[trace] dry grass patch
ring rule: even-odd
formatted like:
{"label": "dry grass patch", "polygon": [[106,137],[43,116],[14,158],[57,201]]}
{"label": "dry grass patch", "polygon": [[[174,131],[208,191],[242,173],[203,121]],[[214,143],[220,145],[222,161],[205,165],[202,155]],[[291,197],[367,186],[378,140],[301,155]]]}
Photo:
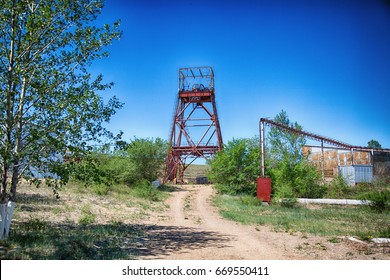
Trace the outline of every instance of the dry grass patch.
{"label": "dry grass patch", "polygon": [[[131,246],[132,242],[142,237],[145,233],[141,222],[147,221],[153,211],[158,211],[165,208],[164,199],[169,196],[166,192],[155,190],[146,190],[144,194],[138,195],[140,191],[123,186],[121,191],[112,191],[104,195],[98,195],[93,190],[72,184],[60,191],[60,198],[56,199],[50,189],[44,188],[37,188],[27,185],[20,187],[11,230],[9,241],[0,243],[0,259],[136,259],[138,253],[137,249]],[[149,192],[153,192],[154,197],[150,199],[141,196],[147,196]]]}

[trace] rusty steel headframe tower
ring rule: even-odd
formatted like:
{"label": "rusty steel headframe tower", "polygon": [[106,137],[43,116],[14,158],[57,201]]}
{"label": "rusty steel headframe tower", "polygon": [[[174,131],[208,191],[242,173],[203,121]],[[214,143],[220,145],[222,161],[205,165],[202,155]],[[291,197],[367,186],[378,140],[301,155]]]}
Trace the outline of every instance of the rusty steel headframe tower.
{"label": "rusty steel headframe tower", "polygon": [[164,183],[171,180],[179,182],[183,182],[184,172],[189,165],[199,158],[209,158],[221,149],[223,145],[215,98],[214,78],[214,74],[211,67],[195,67],[191,68],[179,68],[179,80],[178,93],[170,135],[169,148],[166,159],[166,166],[163,179]]}

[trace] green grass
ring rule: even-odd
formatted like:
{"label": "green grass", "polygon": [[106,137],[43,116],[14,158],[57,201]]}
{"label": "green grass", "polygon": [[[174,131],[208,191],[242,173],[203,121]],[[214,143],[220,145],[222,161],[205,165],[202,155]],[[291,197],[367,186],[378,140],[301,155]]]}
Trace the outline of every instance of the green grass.
{"label": "green grass", "polygon": [[99,259],[133,259],[137,256],[128,248],[124,249],[122,245],[126,242],[133,242],[144,233],[133,226],[114,222],[108,225],[88,224],[80,226],[72,224],[56,224],[36,219],[31,219],[24,223],[14,222],[12,237],[9,241],[2,241],[0,245],[3,249],[1,259],[55,259],[59,260],[72,259],[86,259],[90,260]]}
{"label": "green grass", "polygon": [[91,207],[89,204],[85,204],[81,209],[81,215],[78,221],[80,225],[87,225],[94,224],[96,217],[96,216],[92,211]]}
{"label": "green grass", "polygon": [[389,212],[383,213],[378,213],[369,209],[368,207],[336,206],[325,205],[311,209],[304,206],[299,206],[291,208],[283,207],[279,205],[263,206],[252,205],[247,203],[240,197],[224,195],[214,197],[214,204],[220,208],[220,212],[225,218],[246,224],[250,224],[271,225],[275,231],[297,232],[308,233],[323,236],[356,236],[362,239],[370,237],[383,237],[390,238],[390,217]]}
{"label": "green grass", "polygon": [[107,194],[97,193],[94,188],[83,187],[74,183],[60,191],[60,199],[55,199],[51,191],[46,188],[37,188],[30,186],[24,186],[20,188],[11,228],[9,241],[0,240],[0,259],[84,259],[88,260],[101,259],[137,259],[141,251],[138,247],[139,240],[143,240],[148,233],[148,229],[139,222],[148,219],[150,211],[159,211],[165,208],[164,201],[172,190],[164,186],[158,189],[142,184],[133,187],[119,186],[113,186]]}

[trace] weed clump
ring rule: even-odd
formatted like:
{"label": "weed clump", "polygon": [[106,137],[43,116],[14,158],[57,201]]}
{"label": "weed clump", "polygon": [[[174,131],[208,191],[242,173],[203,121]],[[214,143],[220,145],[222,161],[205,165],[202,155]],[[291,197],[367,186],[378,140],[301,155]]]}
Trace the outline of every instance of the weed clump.
{"label": "weed clump", "polygon": [[158,202],[156,201],[161,201],[165,198],[161,191],[151,185],[148,181],[144,180],[142,180],[135,185],[132,192],[134,196],[151,201]]}
{"label": "weed clump", "polygon": [[78,221],[80,225],[89,225],[94,223],[96,218],[96,215],[93,213],[89,204],[87,204],[83,206],[81,210],[81,215]]}
{"label": "weed clump", "polygon": [[241,196],[240,199],[241,203],[248,206],[261,206],[262,204],[262,200],[261,200],[256,197],[248,195],[243,195],[245,196]]}

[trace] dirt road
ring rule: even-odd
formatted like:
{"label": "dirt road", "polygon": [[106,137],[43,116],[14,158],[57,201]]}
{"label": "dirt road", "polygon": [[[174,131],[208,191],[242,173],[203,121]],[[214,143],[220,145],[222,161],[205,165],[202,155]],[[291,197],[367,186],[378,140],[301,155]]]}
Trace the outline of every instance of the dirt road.
{"label": "dirt road", "polygon": [[148,223],[150,227],[148,246],[147,250],[148,254],[141,256],[142,259],[192,259],[196,260],[209,259],[237,260],[244,259],[254,260],[267,259],[283,260],[290,259],[371,259],[375,258],[384,259],[389,257],[383,254],[366,254],[361,250],[345,242],[335,243],[329,242],[326,238],[311,236],[306,234],[296,233],[275,232],[270,227],[255,225],[244,225],[224,219],[219,215],[216,208],[211,205],[210,201],[214,191],[211,186],[203,185],[199,186],[188,185],[180,186],[172,193],[172,197],[166,202],[169,206],[166,212],[153,217]]}

